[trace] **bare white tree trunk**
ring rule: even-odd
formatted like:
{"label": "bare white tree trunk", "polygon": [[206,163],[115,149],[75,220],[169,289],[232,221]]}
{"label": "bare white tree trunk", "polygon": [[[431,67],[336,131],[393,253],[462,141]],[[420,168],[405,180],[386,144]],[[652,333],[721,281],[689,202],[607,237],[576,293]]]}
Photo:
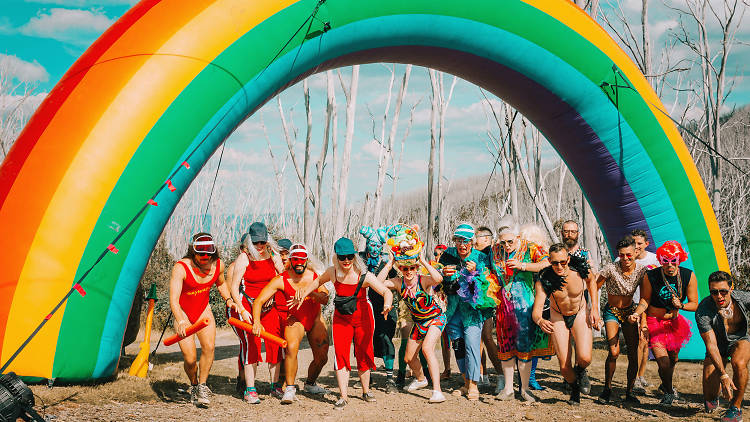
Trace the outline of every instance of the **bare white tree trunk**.
{"label": "bare white tree trunk", "polygon": [[[261,126],[263,130],[264,136],[267,142],[269,155],[271,159],[272,168],[273,170],[279,197],[279,205],[280,215],[279,222],[282,232],[286,232],[287,228],[287,219],[285,197],[285,185],[283,175],[287,160],[286,155],[281,169],[277,163],[277,160],[274,154],[270,139],[268,135],[266,126],[261,115]],[[250,198],[247,196],[246,200]]]}
{"label": "bare white tree trunk", "polygon": [[440,102],[439,115],[439,161],[437,191],[437,211],[436,215],[438,224],[435,237],[441,240],[441,232],[451,230],[447,227],[448,221],[443,220],[443,206],[445,197],[448,193],[448,189],[444,190],[443,185],[445,162],[444,148],[445,140],[445,120],[447,112],[457,80],[457,77],[454,76],[446,99],[443,94],[443,74],[441,71],[439,81],[439,98]]}
{"label": "bare white tree trunk", "polygon": [[427,206],[427,223],[426,250],[430,251],[434,249],[435,227],[435,222],[434,207],[435,203],[434,192],[434,170],[436,155],[436,151],[438,140],[438,106],[439,100],[437,92],[439,92],[437,79],[434,74],[436,72],[432,69],[428,69],[432,89],[431,104],[430,147],[428,169]]}
{"label": "bare white tree trunk", "polygon": [[339,181],[338,203],[336,205],[338,209],[336,223],[334,230],[335,236],[343,236],[345,227],[344,221],[348,188],[348,179],[350,167],[352,143],[354,134],[355,124],[356,101],[358,88],[359,74],[359,64],[352,67],[352,75],[349,89],[347,91],[339,72],[339,78],[346,97],[347,108],[346,109],[346,127],[345,142]]}
{"label": "bare white tree trunk", "polygon": [[[412,126],[413,126],[415,110],[421,101],[421,99],[411,106],[409,120],[400,143],[400,151],[397,160],[394,156],[394,169],[392,190],[390,204],[391,204],[389,216],[389,220],[393,221],[394,217],[393,212],[395,204],[395,195],[397,188],[406,139],[408,138]],[[411,69],[411,65],[406,65],[410,74]]]}
{"label": "bare white tree trunk", "polygon": [[[385,137],[387,119],[392,99],[392,90],[395,78],[395,64],[390,69],[391,75],[388,87],[388,94],[386,104],[382,116],[380,136],[379,141],[374,135],[374,139],[379,145],[378,168],[376,188],[373,200],[374,204],[373,218],[370,225],[377,228],[380,225],[382,200],[382,191],[386,173],[392,152],[392,146],[387,144]],[[374,130],[374,121],[373,123],[373,132]]]}
{"label": "bare white tree trunk", "polygon": [[[308,172],[309,168],[310,154],[310,147],[312,132],[312,113],[310,105],[310,98],[308,78],[303,80],[303,91],[306,115],[306,132],[303,167],[303,192],[307,193],[311,190],[310,185]],[[303,220],[303,226],[304,240],[305,244],[311,245],[312,243],[314,225],[312,219],[310,208],[310,200],[303,199],[303,211],[304,215]]]}
{"label": "bare white tree trunk", "polygon": [[[317,175],[317,185],[315,217],[315,222],[314,229],[320,232],[320,249],[323,259],[326,260],[327,253],[323,236],[323,231],[321,225],[322,189],[324,172],[329,140],[331,136],[331,124],[335,119],[336,110],[334,86],[332,73],[330,70],[326,72],[327,94],[326,115],[324,133],[324,141],[320,156],[316,165]],[[336,129],[334,125],[333,129],[334,133]]]}

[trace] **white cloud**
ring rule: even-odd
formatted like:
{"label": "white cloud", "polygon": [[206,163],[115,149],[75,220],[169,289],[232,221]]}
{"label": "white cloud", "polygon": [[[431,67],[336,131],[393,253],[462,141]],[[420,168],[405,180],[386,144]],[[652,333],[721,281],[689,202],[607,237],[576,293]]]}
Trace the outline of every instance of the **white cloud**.
{"label": "white cloud", "polygon": [[11,79],[14,79],[20,82],[47,82],[49,79],[49,75],[45,68],[36,61],[30,62],[21,59],[14,55],[8,55],[0,53],[0,73],[9,75]]}
{"label": "white cloud", "polygon": [[28,3],[51,4],[72,7],[103,6],[114,5],[135,5],[140,0],[24,0]]}
{"label": "white cloud", "polygon": [[650,24],[650,35],[653,40],[657,40],[661,38],[667,31],[676,28],[678,25],[678,21],[675,19],[667,19],[659,21]]}
{"label": "white cloud", "polygon": [[372,140],[362,146],[362,151],[372,158],[377,160],[380,154],[381,146],[377,141]]}
{"label": "white cloud", "polygon": [[44,9],[18,29],[20,33],[29,36],[53,39],[70,44],[84,46],[91,43],[108,28],[113,24],[114,20],[110,19],[100,10],[88,10],[53,8],[48,11]]}

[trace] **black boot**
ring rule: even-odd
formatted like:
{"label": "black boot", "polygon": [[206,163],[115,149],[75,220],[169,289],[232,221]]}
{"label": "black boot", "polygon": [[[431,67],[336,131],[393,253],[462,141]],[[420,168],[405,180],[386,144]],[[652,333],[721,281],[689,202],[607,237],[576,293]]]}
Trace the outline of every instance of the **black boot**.
{"label": "black boot", "polygon": [[576,380],[571,386],[571,393],[570,397],[568,401],[567,400],[568,404],[573,405],[575,406],[580,405],[580,384],[578,379],[576,379]]}
{"label": "black boot", "polygon": [[581,380],[584,370],[585,369],[576,365],[574,368],[576,378],[571,386],[571,393],[570,398],[567,402],[571,405],[580,405],[581,384]]}

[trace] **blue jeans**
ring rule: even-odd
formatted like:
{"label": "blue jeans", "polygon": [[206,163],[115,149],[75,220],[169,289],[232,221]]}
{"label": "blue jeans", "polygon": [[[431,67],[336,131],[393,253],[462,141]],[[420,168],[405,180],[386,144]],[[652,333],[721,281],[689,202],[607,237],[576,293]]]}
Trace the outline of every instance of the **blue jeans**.
{"label": "blue jeans", "polygon": [[[456,359],[460,372],[465,375],[467,379],[477,382],[480,380],[481,369],[480,365],[481,353],[481,336],[483,324],[464,326],[460,312],[456,312],[451,318],[445,328],[449,338],[455,347],[461,345],[455,341],[462,338],[465,346],[465,351],[460,350],[456,350]],[[460,357],[462,353],[466,356]]]}

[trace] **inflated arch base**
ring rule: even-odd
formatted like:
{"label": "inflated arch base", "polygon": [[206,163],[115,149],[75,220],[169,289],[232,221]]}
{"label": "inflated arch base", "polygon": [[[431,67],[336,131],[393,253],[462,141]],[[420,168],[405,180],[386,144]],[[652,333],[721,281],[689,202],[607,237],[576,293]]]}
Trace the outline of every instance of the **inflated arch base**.
{"label": "inflated arch base", "polygon": [[[78,60],[40,106],[0,169],[0,225],[6,257],[0,288],[0,328],[1,362],[6,360],[112,240],[119,225],[129,221],[174,170],[175,193],[163,187],[150,208],[116,244],[119,254],[109,253],[84,280],[85,298],[75,292],[9,368],[24,376],[78,380],[102,378],[114,374],[134,291],[157,239],[179,199],[205,162],[236,126],[277,93],[306,75],[345,65],[373,62],[401,62],[433,67],[459,76],[497,94],[527,116],[555,146],[584,190],[610,245],[634,227],[647,229],[657,244],[673,238],[687,247],[704,294],[707,274],[728,265],[718,226],[701,179],[677,130],[661,111],[661,103],[635,66],[603,29],[570,2],[558,0],[384,0],[374,1],[328,0],[319,10],[304,44],[305,28],[278,53],[313,10],[318,0],[195,0],[143,0],[121,18]],[[685,350],[682,357],[701,357],[699,338]],[[330,21],[332,29],[324,34],[321,22]]]}

